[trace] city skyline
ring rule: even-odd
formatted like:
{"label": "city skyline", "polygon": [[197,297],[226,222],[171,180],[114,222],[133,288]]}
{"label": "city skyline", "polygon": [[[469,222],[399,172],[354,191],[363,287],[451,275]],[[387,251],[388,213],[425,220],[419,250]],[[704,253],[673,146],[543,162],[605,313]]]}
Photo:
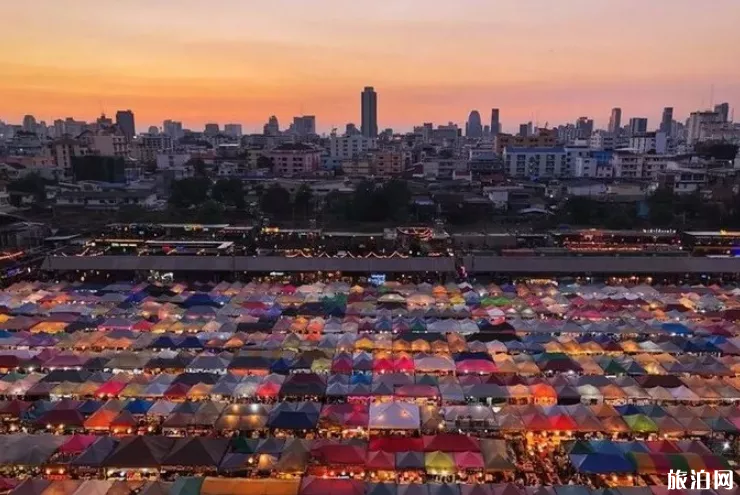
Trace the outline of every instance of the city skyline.
{"label": "city skyline", "polygon": [[[632,116],[648,117],[651,127],[659,122],[664,107],[671,106],[678,121],[690,113],[726,101],[734,108],[740,101],[740,67],[730,63],[740,42],[734,21],[740,14],[740,3],[720,0],[710,10],[687,0],[672,2],[669,7],[629,1],[603,4],[574,0],[565,9],[542,0],[525,5],[467,0],[452,14],[429,3],[421,10],[416,2],[378,2],[374,10],[329,0],[310,6],[279,0],[267,6],[224,0],[210,4],[178,2],[103,4],[81,0],[74,8],[49,1],[7,5],[0,26],[11,41],[0,57],[0,119],[19,123],[27,113],[48,122],[69,116],[90,121],[103,111],[109,116],[129,107],[135,113],[138,132],[167,119],[182,121],[185,128],[200,129],[207,122],[242,122],[245,132],[258,132],[271,114],[288,123],[294,115],[316,114],[318,132],[361,123],[357,94],[364,86],[374,86],[379,95],[378,127],[405,130],[425,122],[463,124],[472,109],[486,114],[492,107],[500,108],[503,131],[514,132],[522,122],[559,124],[590,116],[598,128],[605,128],[611,107],[621,107],[624,122]],[[510,44],[524,31],[530,32],[526,46]],[[670,39],[672,43],[656,44],[655,39]]]}

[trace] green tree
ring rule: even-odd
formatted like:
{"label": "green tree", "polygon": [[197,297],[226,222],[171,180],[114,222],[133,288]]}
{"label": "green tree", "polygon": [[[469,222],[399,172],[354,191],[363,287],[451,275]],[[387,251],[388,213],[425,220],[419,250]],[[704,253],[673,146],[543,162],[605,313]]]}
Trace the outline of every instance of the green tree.
{"label": "green tree", "polygon": [[210,179],[199,177],[193,177],[174,181],[171,187],[169,201],[173,206],[181,208],[187,208],[194,205],[200,205],[208,199],[208,194],[211,184]]}
{"label": "green tree", "polygon": [[674,220],[676,209],[676,195],[670,188],[658,188],[648,199],[650,225],[655,226],[670,226]]}
{"label": "green tree", "polygon": [[291,200],[289,191],[278,184],[274,184],[265,191],[260,199],[260,206],[263,212],[271,216],[278,218],[284,218],[289,216],[291,209]]}
{"label": "green tree", "polygon": [[232,206],[238,209],[242,209],[246,206],[245,195],[241,179],[233,178],[228,179],[220,179],[215,182],[211,191],[211,197],[215,200],[228,206]]}
{"label": "green tree", "polygon": [[296,193],[293,204],[294,212],[298,215],[305,217],[310,215],[313,211],[313,193],[310,187],[306,184],[302,184]]}
{"label": "green tree", "polygon": [[194,158],[189,160],[188,164],[193,167],[194,172],[194,176],[197,177],[203,178],[208,176],[208,170],[206,165],[204,161],[200,158]]}
{"label": "green tree", "polygon": [[224,212],[224,206],[220,203],[212,199],[200,204],[196,212],[195,217],[198,222],[206,224],[213,224],[218,223],[222,220]]}
{"label": "green tree", "polygon": [[38,174],[32,173],[8,183],[7,188],[8,191],[14,191],[29,194],[33,194],[35,197],[37,202],[42,202],[46,200],[46,186],[49,182]]}

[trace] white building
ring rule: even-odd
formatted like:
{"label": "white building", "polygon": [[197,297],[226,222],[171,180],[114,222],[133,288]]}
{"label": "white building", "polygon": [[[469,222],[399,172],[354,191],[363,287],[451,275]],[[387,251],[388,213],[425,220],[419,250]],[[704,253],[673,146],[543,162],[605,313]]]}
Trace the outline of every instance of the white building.
{"label": "white building", "polygon": [[173,138],[168,134],[155,134],[148,133],[137,136],[135,142],[136,154],[138,159],[145,163],[157,161],[159,154],[166,153],[173,149]]}
{"label": "white building", "polygon": [[567,154],[565,149],[557,147],[549,148],[510,148],[506,147],[504,151],[504,167],[507,175],[511,177],[530,178],[554,178],[563,176],[563,172],[567,167]]}
{"label": "white building", "polygon": [[156,158],[157,170],[165,170],[185,167],[183,166],[191,159],[191,155],[188,153],[181,153],[170,152],[166,153],[158,153]]}
{"label": "white building", "polygon": [[640,154],[624,151],[619,151],[614,154],[611,163],[613,168],[614,178],[626,178],[648,180],[657,180],[659,174],[665,170],[669,159],[666,155],[648,154]]}
{"label": "white building", "polygon": [[667,151],[667,135],[663,132],[650,132],[645,134],[634,135],[629,138],[629,148],[640,154],[653,152],[659,154],[665,154]]}
{"label": "white building", "polygon": [[659,174],[659,182],[662,186],[671,188],[677,194],[689,194],[701,190],[707,182],[707,170],[703,168],[693,168],[682,166],[678,163],[674,162],[669,162],[665,170]]}
{"label": "white building", "polygon": [[428,178],[452,180],[456,174],[465,173],[469,172],[469,168],[467,160],[451,159],[441,159],[437,160],[433,160],[422,162],[423,176]]}
{"label": "white building", "polygon": [[599,164],[597,159],[592,157],[576,157],[575,164],[574,177],[581,178],[596,178],[605,179],[612,178],[613,174],[613,168],[611,164]]}
{"label": "white building", "polygon": [[589,145],[590,149],[599,151],[606,150],[611,150],[615,149],[617,142],[616,138],[614,134],[602,131],[595,131],[591,136],[589,141]]}
{"label": "white building", "polygon": [[719,113],[710,111],[691,112],[687,124],[687,143],[693,145],[701,139],[702,128],[707,125],[721,122],[721,116]]}
{"label": "white building", "polygon": [[378,147],[376,138],[366,137],[362,135],[352,135],[350,136],[332,136],[330,140],[330,145],[329,149],[331,157],[343,159],[348,159],[356,157]]}

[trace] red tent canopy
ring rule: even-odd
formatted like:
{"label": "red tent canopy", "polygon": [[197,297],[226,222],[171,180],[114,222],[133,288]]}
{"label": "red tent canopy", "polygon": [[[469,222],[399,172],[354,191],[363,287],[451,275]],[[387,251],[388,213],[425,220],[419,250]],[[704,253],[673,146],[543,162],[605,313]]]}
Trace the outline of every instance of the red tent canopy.
{"label": "red tent canopy", "polygon": [[332,372],[335,373],[350,374],[353,370],[353,366],[352,359],[348,357],[341,357],[336,359],[332,362],[331,369]]}
{"label": "red tent canopy", "polygon": [[556,414],[548,418],[550,423],[550,429],[554,431],[574,431],[578,429],[578,424],[571,416],[564,414]]}
{"label": "red tent canopy", "polygon": [[456,363],[456,372],[465,374],[472,373],[495,373],[498,369],[494,362],[483,359],[466,359]]}
{"label": "red tent canopy", "polygon": [[99,438],[97,435],[88,435],[78,434],[70,437],[59,449],[59,453],[70,454],[77,454],[86,450],[93,442]]}
{"label": "red tent canopy", "polygon": [[256,391],[256,397],[266,398],[277,397],[280,391],[281,385],[277,383],[273,382],[267,382],[259,385]]}
{"label": "red tent canopy", "polygon": [[394,358],[393,363],[393,368],[395,372],[409,373],[414,371],[414,360],[407,356],[402,356]]}
{"label": "red tent canopy", "polygon": [[385,452],[394,453],[413,451],[419,452],[424,450],[423,438],[401,437],[376,437],[370,439],[368,450],[381,450]]}
{"label": "red tent canopy", "polygon": [[469,452],[458,452],[454,453],[454,458],[456,466],[459,469],[465,470],[484,469],[484,460],[482,454],[479,452]]}
{"label": "red tent canopy", "polygon": [[168,399],[181,399],[186,397],[188,392],[191,387],[185,383],[179,382],[180,383],[175,383],[169,386],[169,388],[164,392],[163,396]]}
{"label": "red tent canopy", "polygon": [[395,457],[393,453],[381,451],[369,451],[367,454],[367,459],[365,465],[367,469],[376,470],[395,470]]}
{"label": "red tent canopy", "polygon": [[471,436],[446,433],[442,433],[435,435],[427,435],[423,436],[423,450],[426,452],[440,451],[445,452],[480,452],[480,446],[479,439]]}
{"label": "red tent canopy", "polygon": [[109,380],[109,381],[100,386],[96,391],[94,395],[101,397],[106,396],[117,396],[129,383],[122,381]]}
{"label": "red tent canopy", "polygon": [[362,447],[356,445],[338,444],[324,444],[311,451],[312,456],[321,463],[326,465],[357,466],[361,466],[365,464],[366,460],[366,450]]}

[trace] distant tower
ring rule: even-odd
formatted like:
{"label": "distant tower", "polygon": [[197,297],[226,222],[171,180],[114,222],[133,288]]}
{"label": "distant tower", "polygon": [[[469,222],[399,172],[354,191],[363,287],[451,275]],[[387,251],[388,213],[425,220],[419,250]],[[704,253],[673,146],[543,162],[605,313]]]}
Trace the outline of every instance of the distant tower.
{"label": "distant tower", "polygon": [[116,114],[116,123],[128,141],[131,141],[135,134],[135,126],[134,115],[131,110],[119,110]]}
{"label": "distant tower", "polygon": [[725,123],[729,121],[729,104],[725,102],[724,103],[718,104],[714,106],[714,112],[720,115],[721,122]]}
{"label": "distant tower", "polygon": [[361,131],[363,136],[368,137],[377,137],[378,133],[377,112],[377,95],[373,87],[369,86],[364,88],[363,92],[361,94]]}
{"label": "distant tower", "polygon": [[631,136],[640,135],[647,133],[648,122],[647,118],[638,117],[634,117],[629,119],[629,133]]}
{"label": "distant tower", "polygon": [[480,114],[476,109],[470,112],[466,126],[466,137],[478,138],[482,137],[483,133],[483,129]]}
{"label": "distant tower", "polygon": [[491,112],[491,116],[490,131],[491,136],[497,136],[500,132],[500,114],[498,108],[493,108]]}
{"label": "distant tower", "polygon": [[667,135],[671,135],[671,131],[673,119],[673,107],[665,107],[663,110],[661,122],[659,129],[659,132],[663,132]]}
{"label": "distant tower", "polygon": [[621,108],[616,107],[612,109],[609,121],[608,132],[614,134],[618,133],[621,127]]}
{"label": "distant tower", "polygon": [[23,119],[22,127],[24,132],[35,132],[36,130],[36,125],[37,125],[35,117],[32,115],[25,115]]}

